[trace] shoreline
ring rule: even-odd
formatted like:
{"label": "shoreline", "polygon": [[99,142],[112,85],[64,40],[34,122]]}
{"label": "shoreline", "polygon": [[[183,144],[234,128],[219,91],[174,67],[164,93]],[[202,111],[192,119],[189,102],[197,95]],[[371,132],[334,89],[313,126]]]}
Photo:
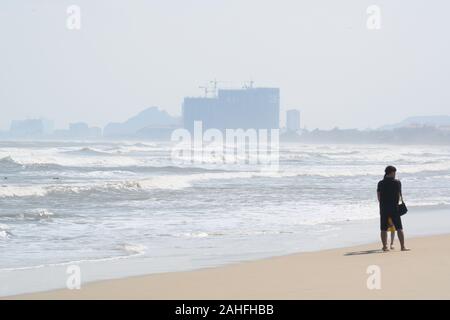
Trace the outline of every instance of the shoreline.
{"label": "shoreline", "polygon": [[[194,252],[182,255],[159,255],[155,252],[151,255],[144,254],[132,258],[114,259],[106,261],[88,260],[80,262],[45,265],[38,268],[14,269],[10,271],[0,271],[0,298],[46,292],[65,288],[68,275],[67,270],[69,265],[77,265],[82,269],[82,285],[104,281],[156,274],[192,271],[229,265],[300,253],[307,253],[333,249],[339,249],[371,244],[379,242],[379,234],[375,231],[379,223],[377,218],[368,220],[350,221],[324,225],[328,231],[319,231],[324,229],[310,228],[294,233],[267,235],[245,239],[240,239],[234,243],[228,243],[228,247],[223,247],[216,252],[213,247],[205,252]],[[406,239],[447,234],[450,229],[450,217],[446,208],[437,210],[412,210],[407,219],[406,232]],[[201,242],[214,241],[214,238],[203,238]]]}
{"label": "shoreline", "polygon": [[[450,253],[447,249],[450,245],[450,234],[437,236],[415,237],[407,240],[407,245],[413,249],[409,252],[401,252],[397,249],[387,253],[381,252],[379,243],[311,252],[298,253],[189,271],[160,273],[87,283],[78,290],[62,289],[3,297],[2,299],[184,299],[198,300],[209,299],[367,299],[450,299]],[[371,275],[367,273],[371,266],[379,267],[381,289],[368,290],[367,280]]]}

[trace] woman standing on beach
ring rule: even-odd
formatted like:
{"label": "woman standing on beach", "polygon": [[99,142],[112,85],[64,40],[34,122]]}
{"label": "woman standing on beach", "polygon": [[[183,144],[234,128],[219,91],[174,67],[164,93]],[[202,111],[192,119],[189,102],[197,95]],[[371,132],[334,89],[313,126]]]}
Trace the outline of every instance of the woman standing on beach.
{"label": "woman standing on beach", "polygon": [[387,231],[389,227],[389,218],[390,218],[397,231],[402,251],[410,251],[406,248],[405,243],[401,217],[398,209],[402,191],[401,182],[395,178],[397,169],[392,166],[388,166],[385,170],[385,175],[383,180],[378,183],[377,192],[378,198],[380,205],[380,222],[381,238],[383,246],[383,251],[389,251],[387,243]]}

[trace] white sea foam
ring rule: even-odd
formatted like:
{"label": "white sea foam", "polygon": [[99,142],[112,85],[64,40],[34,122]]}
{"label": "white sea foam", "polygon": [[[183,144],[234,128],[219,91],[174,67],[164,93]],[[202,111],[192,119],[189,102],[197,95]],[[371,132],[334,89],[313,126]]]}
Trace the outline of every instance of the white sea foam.
{"label": "white sea foam", "polygon": [[82,148],[77,150],[66,151],[66,153],[71,154],[81,155],[92,156],[113,156],[116,154],[111,153],[101,150],[93,148],[85,147]]}
{"label": "white sea foam", "polygon": [[4,186],[0,186],[0,198],[20,197],[45,196],[47,193],[46,188],[43,186],[14,186],[2,185]]}
{"label": "white sea foam", "polygon": [[127,191],[134,192],[158,189],[177,190],[192,187],[193,183],[202,181],[250,178],[254,176],[273,176],[273,173],[243,172],[220,172],[216,173],[211,173],[184,175],[177,175],[157,176],[140,180],[115,181],[107,182],[96,182],[89,184],[66,184],[50,185],[28,186],[14,186],[4,185],[0,187],[0,198],[15,197],[40,197],[50,195],[73,194],[79,194],[85,192],[114,192]]}
{"label": "white sea foam", "polygon": [[10,228],[9,226],[4,224],[0,224],[0,239],[7,239],[9,238],[11,233],[9,232]]}
{"label": "white sea foam", "polygon": [[[314,167],[302,166],[288,166],[282,167],[280,171],[259,171],[213,172],[178,175],[173,174],[169,175],[159,175],[143,179],[133,180],[113,181],[70,184],[42,185],[10,185],[6,184],[0,185],[0,198],[17,197],[40,197],[49,195],[74,194],[78,194],[84,192],[128,192],[150,191],[156,189],[175,190],[179,190],[192,187],[195,184],[215,180],[248,179],[256,177],[277,178],[283,178],[301,176],[317,176],[327,178],[367,176],[379,177],[382,166],[344,166],[318,166]],[[427,164],[415,166],[404,166],[399,169],[401,175],[409,174],[432,173],[436,173],[450,171],[450,162],[443,162],[435,164]],[[95,178],[105,178],[123,175],[121,171],[116,171],[106,174],[95,172],[83,176]],[[130,177],[131,173],[125,173]]]}
{"label": "white sea foam", "polygon": [[177,236],[185,237],[190,238],[206,238],[210,236],[211,235],[206,232],[189,232],[185,233],[177,234]]}
{"label": "white sea foam", "polygon": [[146,246],[139,244],[124,244],[122,247],[127,253],[141,255],[145,253],[147,248]]}
{"label": "white sea foam", "polygon": [[135,257],[142,254],[133,253],[131,254],[124,255],[109,257],[101,258],[87,259],[83,259],[63,262],[57,263],[52,263],[35,265],[15,267],[8,268],[8,267],[4,268],[0,268],[0,272],[10,272],[28,270],[40,269],[50,267],[59,267],[72,265],[76,265],[88,263],[110,262],[115,261],[127,259]]}
{"label": "white sea foam", "polygon": [[46,209],[35,209],[31,210],[31,213],[36,215],[37,216],[41,218],[48,218],[54,216],[54,213]]}
{"label": "white sea foam", "polygon": [[[305,242],[304,234],[316,236],[321,241],[335,231],[360,220],[372,220],[375,227],[378,214],[375,187],[387,164],[396,165],[404,182],[405,195],[412,217],[420,208],[432,209],[448,208],[450,204],[450,151],[439,147],[327,146],[292,145],[281,150],[280,171],[261,172],[259,166],[205,163],[192,166],[175,166],[170,157],[170,147],[158,143],[148,144],[125,143],[104,143],[89,145],[81,143],[48,144],[44,143],[21,147],[14,144],[0,148],[0,223],[0,239],[11,248],[0,255],[0,270],[16,270],[18,265],[26,269],[94,262],[111,261],[143,256],[150,260],[158,256],[158,263],[170,265],[170,260],[194,256],[195,251],[211,246],[215,256],[225,256],[226,248],[234,248],[237,240],[250,244],[233,250],[234,259],[242,251],[265,251],[264,241],[271,240],[277,246],[277,240],[284,241],[279,247],[295,246],[295,250]],[[68,253],[70,262],[57,263]],[[199,256],[208,260],[207,254],[202,251]]]}
{"label": "white sea foam", "polygon": [[116,156],[112,157],[108,155],[97,154],[93,156],[84,156],[76,154],[33,154],[21,155],[15,154],[17,155],[5,155],[5,157],[0,158],[0,169],[5,168],[7,169],[13,167],[26,169],[29,168],[36,168],[41,167],[42,169],[56,167],[56,166],[80,168],[89,167],[116,167],[137,166],[141,166],[145,165],[145,161],[142,160],[124,156]]}

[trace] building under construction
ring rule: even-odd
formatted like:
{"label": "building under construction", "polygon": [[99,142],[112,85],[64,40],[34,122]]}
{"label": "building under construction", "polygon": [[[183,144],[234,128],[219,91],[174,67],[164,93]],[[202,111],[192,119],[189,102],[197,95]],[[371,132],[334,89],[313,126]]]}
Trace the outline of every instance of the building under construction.
{"label": "building under construction", "polygon": [[206,91],[205,97],[188,97],[184,99],[182,110],[184,127],[192,132],[195,121],[202,121],[203,129],[216,128],[223,131],[227,129],[279,129],[280,99],[280,90],[277,88],[255,88],[252,86],[247,86],[241,89],[219,89],[214,91],[212,96],[208,96],[208,91]]}

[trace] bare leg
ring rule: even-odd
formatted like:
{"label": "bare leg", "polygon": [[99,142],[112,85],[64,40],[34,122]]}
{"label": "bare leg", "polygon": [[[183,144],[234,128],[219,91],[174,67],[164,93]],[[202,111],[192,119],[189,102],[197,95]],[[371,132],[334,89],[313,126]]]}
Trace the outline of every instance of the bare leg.
{"label": "bare leg", "polygon": [[391,231],[391,240],[390,249],[392,250],[396,249],[394,247],[395,234],[395,231]]}
{"label": "bare leg", "polygon": [[385,251],[389,251],[387,244],[387,231],[381,231],[381,238],[383,246],[382,250]]}
{"label": "bare leg", "polygon": [[411,249],[406,248],[405,245],[405,240],[403,230],[397,230],[398,237],[400,242],[402,252],[403,251],[408,251]]}

